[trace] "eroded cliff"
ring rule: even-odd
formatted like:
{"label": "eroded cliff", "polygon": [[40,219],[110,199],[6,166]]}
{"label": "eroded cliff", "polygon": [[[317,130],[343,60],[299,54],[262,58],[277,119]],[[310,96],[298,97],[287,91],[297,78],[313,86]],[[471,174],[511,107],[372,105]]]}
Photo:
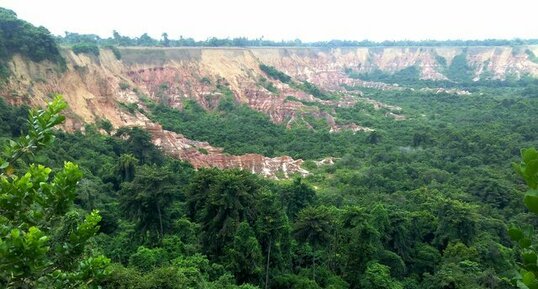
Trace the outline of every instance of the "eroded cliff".
{"label": "eroded cliff", "polygon": [[[538,54],[537,47],[416,48],[352,48],[340,49],[294,48],[214,48],[121,48],[122,59],[118,60],[110,50],[104,49],[98,56],[82,54],[78,55],[67,49],[62,51],[67,63],[67,69],[63,70],[48,62],[35,63],[16,55],[10,62],[11,77],[0,90],[1,96],[15,104],[43,105],[54,93],[62,93],[70,106],[65,130],[84,130],[84,123],[93,123],[101,119],[108,119],[115,128],[126,126],[141,126],[152,134],[154,143],[172,155],[191,163],[196,167],[240,168],[271,177],[296,173],[304,175],[309,172],[301,168],[302,161],[286,157],[269,158],[254,154],[231,156],[207,143],[188,139],[179,134],[165,130],[146,116],[141,96],[180,109],[187,99],[195,101],[208,110],[213,110],[223,97],[230,96],[236,101],[268,115],[273,122],[287,125],[308,124],[307,116],[324,120],[333,133],[341,130],[368,131],[376,128],[363,127],[360,123],[339,125],[331,111],[329,107],[350,107],[359,102],[365,102],[385,111],[385,116],[400,120],[406,119],[399,107],[386,105],[359,94],[352,94],[343,89],[342,84],[388,89],[402,89],[391,84],[371,82],[350,78],[346,71],[364,72],[379,71],[393,73],[409,67],[417,68],[422,79],[442,80],[448,79],[447,70],[455,57],[464,58],[474,79],[486,78],[501,79],[526,75],[538,76],[538,64],[530,60],[528,50]],[[270,65],[291,76],[292,82],[285,82],[270,77],[260,69],[260,64]],[[311,82],[332,97],[322,97],[300,87],[302,81]],[[140,110],[125,110],[130,104],[137,104]]]}

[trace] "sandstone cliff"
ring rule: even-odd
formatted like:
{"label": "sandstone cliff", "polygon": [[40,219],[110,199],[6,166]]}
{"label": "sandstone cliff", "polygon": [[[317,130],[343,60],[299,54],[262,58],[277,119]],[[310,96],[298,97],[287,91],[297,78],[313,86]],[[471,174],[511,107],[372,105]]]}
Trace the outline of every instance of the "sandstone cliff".
{"label": "sandstone cliff", "polygon": [[[51,63],[35,63],[15,55],[10,63],[12,77],[0,90],[0,95],[11,103],[18,104],[42,105],[55,93],[62,93],[70,106],[65,130],[82,130],[85,123],[92,123],[100,119],[108,119],[116,129],[123,126],[142,126],[152,133],[154,143],[175,157],[188,161],[196,167],[216,166],[222,168],[238,167],[270,177],[295,173],[304,175],[308,173],[300,167],[302,161],[287,157],[269,158],[259,155],[231,156],[207,143],[190,140],[179,134],[165,130],[138,111],[127,112],[122,106],[133,104],[144,105],[139,98],[142,93],[155,101],[181,109],[184,99],[193,99],[208,111],[216,107],[225,90],[233,95],[236,101],[268,115],[273,122],[292,126],[297,122],[305,123],[305,115],[324,119],[333,133],[344,129],[356,131],[368,131],[373,129],[356,124],[339,125],[332,114],[319,107],[348,107],[362,101],[387,111],[386,115],[397,120],[405,119],[398,107],[382,104],[363,95],[353,95],[342,89],[342,84],[355,85],[385,89],[402,89],[391,84],[375,83],[349,78],[344,72],[345,68],[360,72],[379,70],[392,73],[411,66],[419,68],[421,78],[437,80],[448,79],[444,72],[455,56],[464,54],[475,79],[485,76],[496,79],[526,75],[538,76],[538,65],[530,60],[527,50],[538,53],[538,47],[513,48],[509,47],[435,48],[418,48],[348,48],[344,49],[290,48],[121,48],[122,59],[118,60],[110,50],[102,49],[99,56],[81,54],[77,55],[65,48],[62,52],[67,62],[67,69],[63,71]],[[297,81],[308,81],[318,85],[321,89],[339,95],[334,99],[320,99],[289,84],[269,78],[259,67],[261,63],[271,65],[291,76]],[[262,81],[269,82],[276,88],[271,91],[262,85]]]}

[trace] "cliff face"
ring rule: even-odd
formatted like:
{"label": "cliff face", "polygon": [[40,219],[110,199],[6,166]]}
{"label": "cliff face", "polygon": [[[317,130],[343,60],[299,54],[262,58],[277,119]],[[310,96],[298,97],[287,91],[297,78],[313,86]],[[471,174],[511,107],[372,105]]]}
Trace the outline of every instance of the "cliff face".
{"label": "cliff face", "polygon": [[[197,167],[241,168],[270,177],[287,176],[292,173],[307,174],[300,166],[302,161],[287,157],[269,158],[254,154],[239,156],[231,156],[207,143],[190,140],[179,134],[165,130],[138,111],[126,111],[122,106],[136,103],[143,108],[143,102],[138,98],[142,93],[152,100],[181,109],[184,99],[194,100],[206,109],[213,110],[224,95],[233,95],[236,101],[268,115],[273,122],[292,126],[296,123],[309,125],[305,116],[324,119],[333,133],[342,130],[365,131],[373,130],[357,124],[339,125],[329,110],[319,107],[350,107],[359,102],[365,102],[385,111],[385,116],[400,120],[406,119],[398,107],[385,105],[361,95],[348,93],[341,85],[346,84],[389,89],[402,89],[393,85],[369,82],[350,78],[344,73],[345,69],[361,72],[380,70],[391,73],[413,66],[419,69],[421,79],[447,79],[445,72],[455,56],[464,55],[475,80],[485,75],[497,79],[525,75],[538,76],[538,65],[530,60],[528,50],[538,54],[538,48],[489,47],[485,48],[351,48],[342,49],[260,48],[250,49],[228,48],[121,48],[122,59],[118,61],[110,50],[101,50],[99,57],[83,54],[77,55],[68,49],[62,52],[67,62],[67,70],[63,71],[51,63],[34,63],[18,56],[13,57],[10,63],[12,75],[7,84],[0,88],[0,95],[13,104],[43,105],[55,93],[61,93],[69,104],[68,120],[64,126],[65,130],[83,130],[84,123],[92,123],[100,119],[108,119],[116,129],[123,126],[138,126],[146,128],[152,134],[154,143],[175,157],[188,161]],[[305,80],[315,84],[325,91],[338,96],[333,99],[320,99],[291,85],[270,78],[259,69],[261,63],[273,66],[291,76],[296,83]],[[266,88],[268,83],[272,85],[272,89]]]}
{"label": "cliff face", "polygon": [[489,78],[503,80],[509,77],[520,77],[524,75],[538,76],[538,63],[533,62],[529,56],[530,52],[538,55],[538,46],[530,46],[526,47],[407,47],[365,48],[307,49],[252,49],[253,53],[260,61],[274,66],[291,75],[309,80],[322,85],[334,85],[342,82],[344,68],[363,73],[379,70],[390,74],[412,66],[417,67],[420,73],[420,79],[441,80],[449,79],[446,71],[456,56],[464,56],[474,80]]}

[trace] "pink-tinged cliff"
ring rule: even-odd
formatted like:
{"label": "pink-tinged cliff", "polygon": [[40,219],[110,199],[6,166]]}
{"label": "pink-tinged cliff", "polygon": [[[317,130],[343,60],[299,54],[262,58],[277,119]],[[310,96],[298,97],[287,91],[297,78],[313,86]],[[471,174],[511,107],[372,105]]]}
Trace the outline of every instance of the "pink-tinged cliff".
{"label": "pink-tinged cliff", "polygon": [[[268,115],[273,122],[291,127],[298,123],[308,125],[306,116],[323,119],[334,133],[342,130],[369,131],[373,129],[356,124],[339,125],[330,111],[319,107],[350,107],[359,102],[365,102],[385,111],[385,115],[396,120],[405,120],[399,108],[374,101],[363,95],[347,93],[342,84],[372,87],[382,89],[402,89],[391,84],[375,83],[349,78],[344,71],[367,72],[377,70],[393,73],[410,66],[419,67],[421,78],[438,80],[448,78],[443,73],[454,57],[463,53],[476,80],[485,75],[497,79],[527,75],[538,76],[538,65],[529,58],[528,50],[538,54],[537,47],[512,48],[506,47],[449,48],[353,48],[337,49],[301,48],[121,48],[122,59],[118,60],[110,50],[103,49],[99,56],[81,54],[77,55],[67,48],[62,51],[67,63],[66,71],[49,62],[35,63],[16,55],[9,63],[11,76],[7,83],[0,88],[0,95],[11,103],[18,104],[42,105],[55,93],[61,93],[69,104],[68,120],[64,126],[66,130],[84,130],[84,123],[93,123],[101,119],[108,119],[115,128],[126,126],[141,126],[152,134],[154,143],[173,156],[189,162],[196,167],[240,168],[269,177],[286,176],[296,173],[303,175],[309,173],[301,167],[302,161],[286,157],[269,158],[254,154],[235,156],[229,155],[207,143],[190,140],[179,134],[165,130],[139,111],[127,111],[124,107],[130,104],[136,104],[143,108],[144,104],[138,97],[143,94],[153,100],[181,110],[184,100],[194,100],[207,110],[215,109],[224,93],[231,93],[236,101]],[[260,70],[260,64],[271,65],[291,76],[294,82],[309,81],[323,90],[338,97],[327,100],[317,98],[293,85],[272,79]],[[274,88],[271,92],[264,84],[271,83]]]}

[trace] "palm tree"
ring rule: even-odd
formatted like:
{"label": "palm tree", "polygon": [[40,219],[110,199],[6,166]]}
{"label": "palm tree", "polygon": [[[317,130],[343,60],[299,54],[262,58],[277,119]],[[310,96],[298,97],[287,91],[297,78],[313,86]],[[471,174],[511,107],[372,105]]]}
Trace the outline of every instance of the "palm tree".
{"label": "palm tree", "polygon": [[120,183],[123,182],[129,182],[133,180],[135,176],[135,172],[136,166],[138,163],[138,159],[137,159],[131,154],[122,154],[119,159],[116,168],[116,172],[119,177]]}
{"label": "palm tree", "polygon": [[208,170],[204,170],[194,179],[188,194],[188,206],[190,211],[190,215],[202,224],[202,241],[205,252],[212,257],[222,256],[223,248],[232,241],[238,227],[242,221],[246,221],[250,224],[253,224],[255,219],[255,202],[259,187],[256,177],[247,172],[238,170],[220,171],[212,169]]}
{"label": "palm tree", "polygon": [[[295,237],[301,242],[310,244],[313,248],[315,250],[326,245],[331,241],[332,237],[333,224],[334,224],[332,215],[328,208],[323,206],[318,207],[307,207],[300,212],[294,229]],[[313,279],[315,282],[315,265],[316,257],[315,259],[315,252],[312,259]]]}
{"label": "palm tree", "polygon": [[[262,248],[262,252],[265,252],[266,256],[265,273],[265,288],[269,288],[269,273],[270,269],[272,248],[275,247],[277,256],[276,260],[279,260],[278,256],[283,257],[282,255],[289,255],[278,250],[281,245],[290,241],[289,236],[290,231],[288,219],[280,202],[276,195],[268,191],[262,193],[259,199],[258,207],[259,209],[258,217],[256,221],[256,228],[258,239]],[[280,263],[284,263],[281,260]]]}
{"label": "palm tree", "polygon": [[174,199],[179,195],[175,186],[177,182],[175,174],[168,170],[154,166],[142,166],[132,182],[127,182],[122,185],[120,200],[120,204],[127,217],[137,222],[138,230],[142,233],[155,230],[159,239],[161,239],[168,224],[165,224],[166,219],[164,215]]}

